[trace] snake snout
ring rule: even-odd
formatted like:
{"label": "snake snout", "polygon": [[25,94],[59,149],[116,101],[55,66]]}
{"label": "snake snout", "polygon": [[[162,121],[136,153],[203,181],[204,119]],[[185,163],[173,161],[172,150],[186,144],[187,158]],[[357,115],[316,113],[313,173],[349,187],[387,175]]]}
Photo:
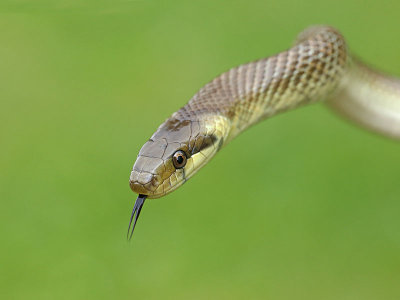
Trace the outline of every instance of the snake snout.
{"label": "snake snout", "polygon": [[130,179],[129,183],[132,190],[136,193],[146,195],[150,195],[154,193],[158,186],[162,183],[161,180],[161,176],[157,175],[144,171],[138,172],[134,170],[131,173]]}

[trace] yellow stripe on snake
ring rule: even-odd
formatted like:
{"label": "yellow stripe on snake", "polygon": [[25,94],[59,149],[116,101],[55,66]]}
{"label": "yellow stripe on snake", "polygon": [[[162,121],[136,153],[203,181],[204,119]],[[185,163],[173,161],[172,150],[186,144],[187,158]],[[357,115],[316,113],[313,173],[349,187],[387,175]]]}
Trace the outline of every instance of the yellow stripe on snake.
{"label": "yellow stripe on snake", "polygon": [[308,29],[300,34],[294,47],[277,55],[251,62],[232,69],[222,74],[207,84],[196,93],[191,100],[163,123],[141,149],[130,176],[130,187],[134,192],[139,194],[133,210],[128,230],[128,236],[134,215],[135,217],[130,237],[131,237],[142,207],[146,198],[159,198],[177,189],[204,166],[217,152],[245,129],[258,122],[282,112],[316,101],[325,100],[336,110],[365,127],[390,137],[400,138],[400,80],[374,71],[349,55],[346,43],[341,34],[332,27],[316,26]]}

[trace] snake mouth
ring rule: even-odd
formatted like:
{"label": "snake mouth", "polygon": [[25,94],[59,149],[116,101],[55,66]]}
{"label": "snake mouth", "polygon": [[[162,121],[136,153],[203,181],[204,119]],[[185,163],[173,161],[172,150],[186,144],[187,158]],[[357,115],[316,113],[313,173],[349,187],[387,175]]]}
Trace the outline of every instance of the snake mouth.
{"label": "snake mouth", "polygon": [[[132,237],[136,224],[140,214],[142,208],[147,197],[146,195],[140,194],[139,195],[135,202],[132,212],[128,228],[127,237],[127,238],[129,241]],[[132,230],[130,231],[133,219],[134,217],[134,222],[132,228]]]}
{"label": "snake mouth", "polygon": [[160,192],[156,190],[163,184],[161,176],[147,171],[142,171],[138,172],[135,168],[131,173],[129,184],[132,191],[140,195],[145,195],[148,197],[154,198],[151,196]]}
{"label": "snake mouth", "polygon": [[[154,199],[159,198],[173,191],[179,187],[183,184],[184,184],[187,179],[188,178],[182,179],[184,180],[179,181],[176,179],[176,175],[172,175],[173,179],[167,178],[164,182],[160,183],[156,189],[149,190],[146,185],[141,184],[143,183],[135,182],[130,182],[130,187],[132,191],[149,199]],[[171,182],[175,183],[174,184],[173,186]]]}
{"label": "snake mouth", "polygon": [[150,199],[158,198],[163,196],[167,193],[168,193],[171,188],[169,181],[161,182],[157,182],[151,181],[147,183],[143,184],[142,182],[136,181],[130,181],[129,183],[132,191],[140,195],[145,196]]}
{"label": "snake mouth", "polygon": [[164,163],[159,169],[149,170],[151,171],[145,170],[138,171],[138,168],[134,168],[131,173],[129,183],[131,190],[136,193],[140,195],[146,195],[146,197],[150,199],[159,198],[171,192],[183,184],[186,180],[185,176],[185,172],[181,169],[176,170],[171,163],[171,167],[166,171]]}
{"label": "snake mouth", "polygon": [[140,194],[148,196],[151,192],[147,187],[146,189],[145,184],[143,184],[137,181],[130,181],[130,184],[131,190],[138,194]]}

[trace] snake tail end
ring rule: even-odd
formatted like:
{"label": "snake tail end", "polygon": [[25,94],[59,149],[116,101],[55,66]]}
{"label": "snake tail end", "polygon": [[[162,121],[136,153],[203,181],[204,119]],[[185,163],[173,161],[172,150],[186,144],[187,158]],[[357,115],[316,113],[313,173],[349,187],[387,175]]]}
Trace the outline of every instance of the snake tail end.
{"label": "snake tail end", "polygon": [[[127,239],[130,240],[132,237],[135,227],[146,198],[148,196],[140,194],[139,195],[135,202],[131,216],[128,229],[127,235]],[[132,223],[133,217],[135,216],[134,222],[133,223],[132,230],[130,231]]]}

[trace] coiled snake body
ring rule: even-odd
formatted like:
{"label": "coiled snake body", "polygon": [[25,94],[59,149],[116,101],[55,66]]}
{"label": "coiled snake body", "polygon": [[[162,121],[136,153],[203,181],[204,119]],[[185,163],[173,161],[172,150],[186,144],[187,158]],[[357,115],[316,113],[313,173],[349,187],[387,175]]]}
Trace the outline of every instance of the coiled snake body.
{"label": "coiled snake body", "polygon": [[271,57],[248,63],[232,69],[222,74],[207,84],[184,106],[163,123],[141,149],[130,176],[130,188],[139,195],[132,212],[131,221],[136,213],[131,236],[145,199],[162,197],[176,189],[189,179],[223,147],[245,129],[261,120],[302,105],[325,99],[336,110],[365,127],[393,138],[400,138],[400,80],[376,72],[350,56],[344,39],[340,33],[332,27],[316,26],[308,29],[300,34],[294,47]]}

